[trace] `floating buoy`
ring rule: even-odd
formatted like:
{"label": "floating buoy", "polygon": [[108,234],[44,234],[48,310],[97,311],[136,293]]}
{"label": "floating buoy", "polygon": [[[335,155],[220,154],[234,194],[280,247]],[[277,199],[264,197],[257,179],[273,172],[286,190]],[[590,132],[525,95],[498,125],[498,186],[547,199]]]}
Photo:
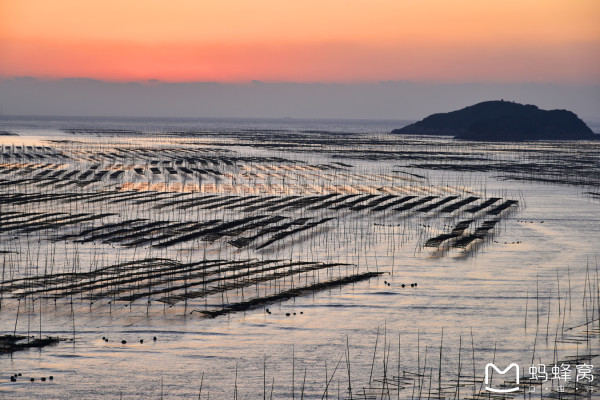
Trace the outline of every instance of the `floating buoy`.
{"label": "floating buoy", "polygon": [[42,377],[41,380],[41,381],[45,382],[46,381],[46,377]]}
{"label": "floating buoy", "polygon": [[287,315],[289,318],[290,314],[291,313],[286,313],[286,317]]}
{"label": "floating buoy", "polygon": [[121,342],[122,344],[126,344],[127,343],[126,340],[122,340]]}
{"label": "floating buoy", "polygon": [[153,341],[157,341],[157,339],[155,335],[153,338]]}
{"label": "floating buoy", "polygon": [[405,284],[402,284],[401,287],[404,288],[405,286]]}
{"label": "floating buoy", "polygon": [[31,377],[30,380],[30,382],[34,382],[35,380],[35,378]]}
{"label": "floating buoy", "polygon": [[143,344],[144,341],[142,340],[144,339],[140,339],[140,344]]}
{"label": "floating buoy", "polygon": [[53,376],[49,376],[49,380],[53,380]]}

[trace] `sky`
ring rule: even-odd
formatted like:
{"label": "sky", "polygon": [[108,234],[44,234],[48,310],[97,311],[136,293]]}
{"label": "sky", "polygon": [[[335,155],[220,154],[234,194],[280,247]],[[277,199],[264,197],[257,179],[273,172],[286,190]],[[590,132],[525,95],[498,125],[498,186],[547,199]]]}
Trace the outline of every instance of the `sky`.
{"label": "sky", "polygon": [[[599,109],[600,66],[600,0],[515,0],[493,1],[469,0],[306,0],[295,2],[276,0],[143,0],[0,0],[0,90],[3,113],[43,112],[43,105],[35,98],[38,90],[70,90],[74,80],[102,82],[114,98],[133,82],[156,88],[155,95],[160,96],[165,88],[198,88],[197,83],[216,83],[224,96],[235,88],[242,91],[257,87],[257,95],[267,85],[280,91],[282,101],[294,104],[292,83],[299,93],[317,87],[360,93],[365,87],[390,89],[384,83],[411,83],[429,89],[436,84],[440,93],[451,88],[459,90],[477,85],[491,89],[484,97],[496,98],[497,89],[519,86],[546,89],[517,97],[522,100],[541,101],[552,87],[568,94],[569,102],[554,101],[562,107],[584,110],[591,97]],[[29,93],[31,103],[8,100],[8,94],[17,100]],[[72,104],[66,101],[58,112],[67,115]],[[378,104],[377,91],[369,90],[372,101]],[[332,103],[322,107],[331,106],[332,117],[340,116]],[[36,88],[25,77],[34,79],[42,89]],[[357,108],[358,117],[370,117]],[[97,113],[91,108],[80,112]],[[472,98],[482,97],[479,90]],[[257,118],[266,113],[257,110]],[[201,89],[197,96],[207,96]],[[84,97],[94,93],[81,92]],[[298,115],[308,114],[300,109]]]}

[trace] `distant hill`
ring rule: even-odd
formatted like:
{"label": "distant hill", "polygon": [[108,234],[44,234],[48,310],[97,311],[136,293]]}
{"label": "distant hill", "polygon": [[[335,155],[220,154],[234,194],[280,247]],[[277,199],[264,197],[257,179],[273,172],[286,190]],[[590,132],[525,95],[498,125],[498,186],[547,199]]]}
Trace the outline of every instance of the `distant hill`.
{"label": "distant hill", "polygon": [[391,132],[397,134],[445,135],[452,136],[457,139],[488,141],[564,140],[600,140],[600,135],[596,135],[588,126],[571,111],[563,110],[542,110],[534,105],[526,105],[500,100],[502,101],[487,101],[470,106],[463,109],[446,113],[433,114],[420,121]]}

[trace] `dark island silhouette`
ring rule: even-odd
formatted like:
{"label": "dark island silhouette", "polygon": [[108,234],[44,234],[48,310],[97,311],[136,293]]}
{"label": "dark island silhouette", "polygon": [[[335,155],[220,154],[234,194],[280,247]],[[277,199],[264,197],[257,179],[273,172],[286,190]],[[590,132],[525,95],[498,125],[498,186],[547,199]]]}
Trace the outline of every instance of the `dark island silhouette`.
{"label": "dark island silhouette", "polygon": [[519,141],[542,140],[600,140],[600,135],[595,134],[575,113],[565,110],[543,110],[534,105],[527,105],[501,100],[482,102],[459,110],[446,113],[433,114],[420,121],[392,131],[393,134],[444,135],[452,136],[457,139],[481,141]]}

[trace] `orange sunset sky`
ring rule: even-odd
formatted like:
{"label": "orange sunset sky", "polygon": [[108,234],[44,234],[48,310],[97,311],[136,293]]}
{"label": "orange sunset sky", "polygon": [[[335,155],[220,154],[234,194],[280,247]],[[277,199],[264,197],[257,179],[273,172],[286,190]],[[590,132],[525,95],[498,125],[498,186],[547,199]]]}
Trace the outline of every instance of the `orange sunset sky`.
{"label": "orange sunset sky", "polygon": [[311,0],[293,1],[271,0],[177,0],[170,1],[78,0],[0,0],[0,78],[27,76],[49,79],[79,77],[118,81],[157,80],[172,82],[198,81],[243,82],[258,80],[269,82],[372,82],[390,80],[449,82],[550,82],[586,85],[600,83],[600,0],[506,0],[502,1],[396,0]]}

